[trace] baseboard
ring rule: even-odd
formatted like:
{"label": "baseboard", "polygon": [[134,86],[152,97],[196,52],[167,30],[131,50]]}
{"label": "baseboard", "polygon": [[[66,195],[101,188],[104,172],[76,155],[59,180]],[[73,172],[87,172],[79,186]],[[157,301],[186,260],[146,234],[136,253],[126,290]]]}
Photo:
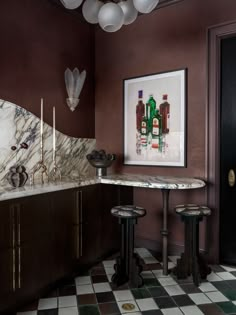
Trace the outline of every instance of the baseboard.
{"label": "baseboard", "polygon": [[[162,243],[159,241],[148,239],[140,237],[136,237],[135,242],[135,247],[143,247],[154,251],[161,252],[162,252]],[[169,242],[168,245],[168,255],[179,256],[180,256],[180,254],[184,252],[184,245],[180,244],[177,244]],[[204,255],[208,254],[207,253],[205,250],[201,249],[200,248],[200,253]]]}

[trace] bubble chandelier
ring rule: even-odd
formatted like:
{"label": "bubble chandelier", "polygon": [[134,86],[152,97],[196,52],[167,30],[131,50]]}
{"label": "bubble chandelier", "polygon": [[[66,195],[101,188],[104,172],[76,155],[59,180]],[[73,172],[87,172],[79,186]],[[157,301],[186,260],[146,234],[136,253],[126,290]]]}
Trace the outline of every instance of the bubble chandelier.
{"label": "bubble chandelier", "polygon": [[60,0],[65,8],[72,10],[78,8],[82,3],[82,13],[85,20],[89,23],[96,24],[98,23],[103,30],[107,32],[113,32],[117,31],[124,25],[130,24],[135,21],[139,13],[146,14],[151,12],[155,9],[159,2],[159,0],[94,0],[85,0],[83,3],[83,0]]}

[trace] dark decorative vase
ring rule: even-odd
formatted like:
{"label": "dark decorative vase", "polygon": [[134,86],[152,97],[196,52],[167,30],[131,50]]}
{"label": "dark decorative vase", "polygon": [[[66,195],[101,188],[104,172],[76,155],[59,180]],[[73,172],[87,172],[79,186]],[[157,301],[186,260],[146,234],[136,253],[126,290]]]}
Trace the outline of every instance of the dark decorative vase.
{"label": "dark decorative vase", "polygon": [[28,174],[26,173],[26,169],[24,166],[20,165],[16,166],[11,167],[7,175],[7,179],[10,185],[14,187],[20,187],[24,186],[28,178]]}

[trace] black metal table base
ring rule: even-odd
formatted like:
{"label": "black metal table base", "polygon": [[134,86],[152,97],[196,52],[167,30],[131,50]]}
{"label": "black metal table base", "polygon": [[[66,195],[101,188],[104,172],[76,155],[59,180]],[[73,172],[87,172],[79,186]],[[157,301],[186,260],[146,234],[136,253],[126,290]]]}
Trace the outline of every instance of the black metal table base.
{"label": "black metal table base", "polygon": [[140,258],[134,251],[134,226],[137,222],[137,218],[120,218],[119,221],[121,225],[121,249],[120,256],[116,260],[116,264],[114,265],[115,273],[112,277],[112,281],[116,286],[120,286],[128,282],[131,287],[141,287],[143,284],[143,279],[140,274],[143,269]]}

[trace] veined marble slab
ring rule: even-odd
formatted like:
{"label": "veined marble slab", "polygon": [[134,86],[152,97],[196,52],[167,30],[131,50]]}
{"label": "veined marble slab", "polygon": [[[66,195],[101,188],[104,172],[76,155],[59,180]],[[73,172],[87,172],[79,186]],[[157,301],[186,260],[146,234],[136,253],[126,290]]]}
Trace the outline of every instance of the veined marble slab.
{"label": "veined marble slab", "polygon": [[[40,160],[40,119],[25,109],[7,101],[0,100],[0,185],[7,185],[6,175],[8,172],[10,167],[17,163],[23,164],[26,168],[27,173],[31,174],[35,166]],[[86,176],[94,174],[94,170],[87,161],[86,155],[95,149],[96,139],[73,138],[56,131],[56,158],[57,164],[60,168],[62,177],[69,179],[76,179],[81,175]],[[44,123],[44,161],[50,175],[53,169],[52,156],[53,151],[52,148],[53,143],[52,136],[52,127]],[[18,145],[23,142],[27,143],[29,147],[27,150],[21,149],[17,152],[11,150],[11,146],[20,146]],[[36,176],[36,182],[37,180],[37,175],[40,176],[39,172]]]}
{"label": "veined marble slab", "polygon": [[101,178],[97,177],[93,177],[81,178],[81,180],[73,181],[66,181],[51,183],[46,183],[43,185],[26,185],[20,188],[13,188],[9,186],[4,187],[0,187],[0,201],[23,197],[45,193],[55,191],[68,189],[97,184],[100,183],[104,184],[123,185],[128,186],[148,188],[165,189],[194,189],[204,187],[205,185],[204,181],[198,179],[192,178],[173,177],[157,176],[136,175],[132,174],[116,174],[112,175],[105,176]]}
{"label": "veined marble slab", "polygon": [[150,176],[146,175],[128,174],[113,174],[115,175],[110,175],[102,177],[101,183],[107,184],[124,185],[138,187],[148,188],[167,189],[191,189],[200,188],[205,186],[205,182],[199,179],[184,177],[162,176]]}

